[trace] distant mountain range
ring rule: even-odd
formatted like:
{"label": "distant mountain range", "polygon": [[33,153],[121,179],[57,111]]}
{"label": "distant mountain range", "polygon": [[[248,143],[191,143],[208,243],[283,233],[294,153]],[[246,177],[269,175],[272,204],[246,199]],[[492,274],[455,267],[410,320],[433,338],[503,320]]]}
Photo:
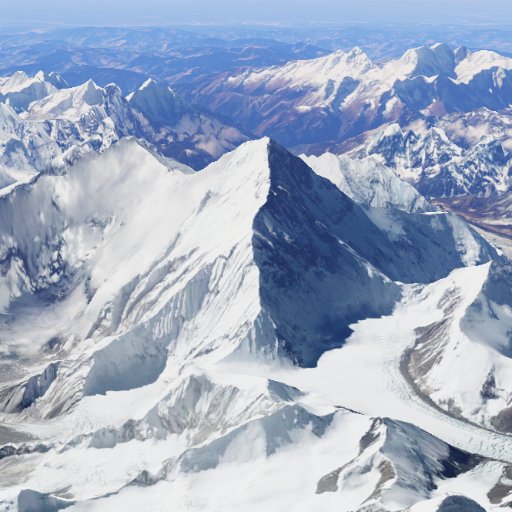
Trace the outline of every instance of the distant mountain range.
{"label": "distant mountain range", "polygon": [[292,147],[337,144],[387,123],[398,122],[403,126],[419,121],[427,121],[455,112],[468,112],[483,108],[498,111],[507,108],[512,101],[511,59],[489,51],[472,52],[464,48],[452,49],[443,44],[409,50],[400,58],[380,64],[373,63],[358,47],[348,52],[341,51],[315,59],[291,62],[284,65],[219,76],[212,84],[202,84],[188,93],[190,97],[217,112],[237,117],[242,124],[257,134],[267,134]]}

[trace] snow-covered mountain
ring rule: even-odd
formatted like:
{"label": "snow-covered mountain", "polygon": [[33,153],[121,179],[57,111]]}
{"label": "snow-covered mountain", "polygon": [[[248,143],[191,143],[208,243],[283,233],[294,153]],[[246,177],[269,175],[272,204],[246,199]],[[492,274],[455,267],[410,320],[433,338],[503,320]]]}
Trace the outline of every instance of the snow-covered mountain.
{"label": "snow-covered mountain", "polygon": [[8,104],[0,103],[0,195],[7,192],[17,184],[29,181],[35,177],[38,173],[53,170],[57,170],[64,165],[61,150],[58,144],[51,136],[43,125],[24,121]]}
{"label": "snow-covered mountain", "polygon": [[[458,274],[441,297],[437,307],[444,313],[438,320],[419,329],[415,346],[408,353],[403,365],[420,392],[426,395],[442,408],[455,415],[496,430],[510,433],[512,429],[510,405],[511,401],[509,376],[511,368],[510,333],[512,325],[512,298],[509,284],[512,277],[510,265],[493,264],[474,269],[470,279],[463,273]],[[452,379],[455,370],[458,379]]]}
{"label": "snow-covered mountain", "polygon": [[[510,438],[487,428],[494,416],[482,416],[482,426],[468,424],[423,401],[413,390],[422,383],[400,366],[419,329],[438,316],[453,314],[442,299],[455,281],[461,282],[461,303],[475,337],[478,332],[477,280],[491,268],[508,269],[509,262],[456,215],[430,212],[415,191],[370,159],[353,170],[348,160],[334,158],[337,167],[316,171],[271,140],[249,141],[196,174],[155,155],[133,139],[123,139],[99,154],[90,151],[58,174],[42,174],[0,196],[0,359],[0,438],[0,505],[15,510],[163,510],[172,502],[178,510],[313,510],[392,511],[436,503],[434,510],[450,510],[447,495],[468,507],[505,505]],[[355,177],[367,179],[376,201],[355,189]],[[492,285],[482,293],[497,304],[503,304]],[[487,343],[481,348],[490,358],[497,346]],[[506,411],[505,396],[491,411]],[[462,388],[451,389],[455,401]],[[345,188],[362,206],[341,191]],[[337,181],[334,169],[346,177]],[[469,392],[481,395],[477,384]]]}
{"label": "snow-covered mountain", "polygon": [[508,191],[511,185],[510,179],[512,164],[512,157],[499,141],[493,138],[483,137],[466,149],[452,142],[441,128],[434,127],[422,132],[411,130],[402,130],[398,124],[392,124],[379,131],[360,146],[352,150],[349,154],[358,158],[375,157],[386,166],[392,169],[402,178],[415,185],[419,192],[426,196],[439,197],[448,197],[462,195],[486,196],[490,194]]}
{"label": "snow-covered mountain", "polygon": [[[325,55],[314,48],[300,50],[321,57],[255,69],[249,63],[266,61],[267,41],[252,54],[245,50],[231,57],[245,67],[213,78],[200,67],[189,71],[194,82],[185,100],[165,83],[149,79],[127,96],[115,83],[99,87],[92,79],[71,88],[57,73],[16,74],[0,79],[0,509],[12,512],[99,511],[199,511],[482,512],[503,512],[512,506],[512,263],[492,241],[510,239],[512,59],[497,53],[436,45],[408,50],[398,59],[375,64],[360,48]],[[161,55],[119,55],[118,71],[100,71],[106,77],[131,67],[168,76],[168,31],[160,32]],[[113,65],[114,50],[102,51],[109,31],[82,29],[101,65]],[[183,48],[192,61],[215,58],[216,52]],[[249,141],[250,131],[273,136],[293,147],[299,158],[268,137]],[[145,46],[157,34],[141,30],[132,44]],[[108,45],[116,45],[132,32],[119,30]],[[287,60],[275,51],[270,62]]]}
{"label": "snow-covered mountain", "polygon": [[143,137],[158,149],[161,154],[175,158],[181,162],[192,163],[197,168],[210,162],[248,139],[248,135],[239,129],[235,128],[211,113],[198,107],[193,107],[175,94],[167,85],[158,83],[150,79],[143,84],[139,89],[128,96],[129,104],[140,124]]}
{"label": "snow-covered mountain", "polygon": [[314,59],[290,62],[282,66],[246,70],[238,74],[222,75],[212,83],[202,84],[192,98],[216,112],[236,118],[253,133],[270,135],[288,146],[312,147],[336,143],[356,136],[387,123],[396,122],[405,125],[414,120],[436,118],[454,112],[469,112],[483,108],[497,111],[508,108],[512,101],[512,59],[490,51],[472,51],[462,48],[453,49],[444,44],[436,44],[430,47],[421,47],[407,50],[401,58],[375,64],[358,47],[346,53],[341,51]]}
{"label": "snow-covered mountain", "polygon": [[54,73],[47,74],[41,71],[33,76],[28,76],[25,72],[19,71],[10,76],[0,78],[0,101],[8,104],[17,112],[27,109],[30,103],[34,101],[45,97],[56,92],[57,90],[68,86],[63,78]]}
{"label": "snow-covered mountain", "polygon": [[346,155],[335,155],[331,153],[325,153],[320,156],[302,156],[303,160],[318,174],[330,180],[344,193],[360,204],[373,207],[388,208],[393,207],[410,212],[420,212],[435,211],[434,207],[411,185],[399,178],[397,174],[371,156],[366,158],[351,158]]}
{"label": "snow-covered mountain", "polygon": [[[91,80],[77,87],[68,87],[58,76],[39,73],[32,78],[23,73],[16,73],[11,77],[0,80],[0,100],[6,125],[6,136],[11,140],[16,135],[11,145],[3,149],[2,158],[10,163],[0,173],[0,182],[5,186],[20,180],[24,176],[60,167],[91,151],[102,151],[123,137],[132,136],[145,141],[166,157],[177,158],[181,162],[200,168],[248,139],[247,135],[203,109],[193,107],[177,97],[167,86],[149,80],[127,99],[114,83],[101,88]],[[14,161],[13,150],[19,161]]]}

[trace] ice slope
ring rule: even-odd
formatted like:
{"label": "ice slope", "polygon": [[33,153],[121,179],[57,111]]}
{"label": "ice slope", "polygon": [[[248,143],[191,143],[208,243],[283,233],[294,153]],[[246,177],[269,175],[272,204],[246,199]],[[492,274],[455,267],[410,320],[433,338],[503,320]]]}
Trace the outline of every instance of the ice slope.
{"label": "ice slope", "polygon": [[[273,141],[264,139],[246,143],[196,174],[169,167],[133,140],[123,140],[101,154],[90,153],[59,175],[43,175],[0,198],[2,370],[0,419],[7,442],[0,452],[0,504],[16,511],[33,503],[80,510],[163,509],[171,502],[185,508],[234,510],[266,507],[329,510],[334,506],[364,510],[366,499],[393,499],[402,507],[437,496],[435,487],[446,481],[458,482],[474,469],[459,467],[444,473],[452,448],[416,429],[385,420],[379,443],[358,450],[376,418],[390,416],[414,423],[415,402],[374,387],[389,357],[401,357],[404,345],[367,348],[373,334],[354,344],[362,325],[376,325],[380,336],[393,328],[399,335],[423,324],[413,308],[432,316],[432,301],[410,305],[411,289],[434,290],[452,270],[498,260],[497,252],[456,217],[448,214],[416,214],[380,208],[364,208]],[[354,475],[360,474],[363,459],[370,469],[359,479],[338,481],[347,502],[335,492],[317,492],[326,475],[347,464]],[[404,433],[432,452],[426,468],[412,449],[406,456],[392,447],[402,445]],[[490,488],[500,480],[503,463],[481,461],[492,466]],[[461,445],[461,423],[453,420],[450,443]],[[383,459],[394,467],[394,477],[380,483]],[[472,451],[491,458],[501,459],[492,445]],[[325,369],[324,362],[341,355],[342,365]],[[398,311],[408,321],[389,316],[406,291]],[[339,407],[356,405],[366,416]],[[397,281],[435,284],[405,287]],[[412,475],[426,484],[416,492]],[[318,367],[300,370],[291,364],[314,366],[320,356]],[[341,345],[353,330],[347,346],[323,353]],[[366,363],[376,374],[361,371]]]}
{"label": "ice slope", "polygon": [[413,186],[402,180],[390,169],[383,165],[373,158],[353,159],[344,155],[335,155],[331,153],[326,153],[320,156],[302,156],[303,160],[318,174],[328,179],[335,184],[338,188],[355,201],[366,206],[385,208],[394,207],[409,212],[420,212],[434,211],[435,209],[424,197],[419,194]]}

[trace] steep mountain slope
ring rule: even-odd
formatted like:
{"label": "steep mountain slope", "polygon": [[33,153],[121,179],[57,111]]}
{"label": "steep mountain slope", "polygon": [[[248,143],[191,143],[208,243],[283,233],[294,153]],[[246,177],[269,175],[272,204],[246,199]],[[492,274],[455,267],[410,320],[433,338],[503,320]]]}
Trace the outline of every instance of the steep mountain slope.
{"label": "steep mountain slope", "polygon": [[303,160],[318,174],[330,180],[342,191],[358,203],[367,206],[384,208],[395,207],[408,212],[420,212],[434,211],[435,209],[413,186],[402,180],[390,169],[382,164],[376,159],[372,157],[357,159],[342,155],[335,155],[331,153],[326,153],[318,157],[314,156],[302,156]]}
{"label": "steep mountain slope", "polygon": [[56,170],[62,167],[63,161],[60,148],[47,131],[43,125],[22,120],[9,105],[0,102],[0,195],[6,193],[17,184],[31,180],[39,172],[47,171],[52,168]]}
{"label": "steep mountain slope", "polygon": [[[63,176],[42,176],[34,184],[6,197],[3,204],[4,288],[10,290],[3,300],[5,310],[12,301],[28,292],[42,294],[50,299],[67,293],[83,282],[92,317],[87,322],[88,312],[81,312],[82,334],[119,329],[127,291],[121,294],[114,313],[115,296],[136,277],[129,263],[138,257],[129,250],[124,257],[119,247],[131,248],[135,243],[145,248],[143,261],[153,264],[159,253],[171,245],[176,237],[186,246],[185,237],[194,248],[200,243],[202,253],[209,247],[202,233],[200,212],[207,218],[212,215],[201,203],[203,198],[228,197],[233,193],[221,188],[233,186],[234,177],[224,185],[222,175],[230,176],[230,169],[241,168],[235,176],[245,183],[246,192],[236,194],[239,201],[268,195],[268,200],[251,210],[246,206],[249,226],[246,236],[254,236],[254,256],[257,267],[269,269],[262,274],[261,295],[266,303],[265,309],[277,326],[282,342],[301,361],[310,365],[322,350],[322,344],[340,343],[343,338],[343,329],[355,319],[389,309],[398,289],[387,278],[413,282],[429,282],[444,275],[456,266],[487,260],[493,250],[450,215],[432,216],[413,216],[395,212],[365,212],[326,180],[318,177],[300,160],[273,145],[268,157],[266,141],[246,146],[198,175],[165,172],[165,167],[133,142],[123,143],[99,163],[94,160]],[[141,211],[151,208],[152,216],[127,217],[133,198],[129,188],[122,195],[108,195],[115,185],[119,194],[123,180],[128,188],[137,183],[129,172],[141,173],[149,165],[154,175],[141,176],[148,191],[141,197],[142,184],[136,189]],[[172,180],[190,189],[188,206],[182,200],[169,206],[169,189],[180,198],[180,188]],[[188,229],[187,236],[171,231],[185,218],[196,227]],[[271,192],[257,193],[253,185],[255,179],[272,185]],[[321,294],[326,299],[312,309],[307,293]],[[339,287],[352,290],[347,300],[333,299]],[[230,219],[234,211],[231,204],[221,211]],[[207,180],[209,176],[222,190],[218,193]],[[151,226],[143,239],[137,239],[133,233],[141,233]],[[414,263],[408,270],[403,270],[402,260]],[[159,233],[159,225],[167,234],[163,239]],[[144,266],[139,262],[137,273],[144,272]],[[110,304],[104,304],[103,288]],[[443,238],[447,245],[441,249],[439,242]],[[160,219],[155,226],[150,223],[153,218]],[[39,245],[33,245],[33,238],[41,240]],[[222,244],[230,243],[225,233]],[[111,169],[110,173],[102,174],[105,167]],[[414,249],[420,243],[424,252]],[[314,343],[310,336],[321,337]],[[175,247],[172,260],[178,258]],[[117,258],[111,257],[116,246]],[[123,265],[118,258],[127,258]],[[28,220],[26,211],[33,212]]]}
{"label": "steep mountain slope", "polygon": [[136,91],[128,96],[129,103],[140,123],[142,136],[149,141],[164,155],[173,157],[182,162],[193,162],[196,168],[203,166],[239,145],[248,140],[247,134],[221,120],[210,112],[190,105],[181,99],[165,84],[159,84],[153,80],[148,80]]}
{"label": "steep mountain slope", "polygon": [[460,196],[449,198],[438,198],[434,201],[440,210],[447,211],[451,211],[456,213],[463,218],[497,246],[510,258],[512,257],[512,195],[509,191],[504,193],[478,197],[472,196]]}
{"label": "steep mountain slope", "polygon": [[[406,368],[419,389],[441,407],[451,413],[482,424],[487,427],[506,432],[512,431],[510,408],[511,397],[507,391],[510,387],[509,378],[511,365],[510,332],[512,321],[512,298],[508,290],[511,277],[510,265],[493,264],[473,276],[472,288],[457,282],[445,294],[437,306],[443,310],[443,318],[419,330],[416,344],[407,357]],[[452,377],[453,368],[458,368],[456,382]],[[472,369],[464,373],[463,368]]]}

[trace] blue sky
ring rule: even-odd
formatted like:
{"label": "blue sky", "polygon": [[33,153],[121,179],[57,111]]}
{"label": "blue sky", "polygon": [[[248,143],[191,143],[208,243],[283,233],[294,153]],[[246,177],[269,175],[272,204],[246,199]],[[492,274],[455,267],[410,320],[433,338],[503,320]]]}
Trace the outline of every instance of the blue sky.
{"label": "blue sky", "polygon": [[244,21],[292,23],[309,22],[377,22],[473,23],[512,23],[512,0],[321,0],[260,0],[256,1],[208,0],[3,0],[1,12],[4,23],[19,22],[69,24],[164,25],[187,22],[210,22],[214,23]]}

